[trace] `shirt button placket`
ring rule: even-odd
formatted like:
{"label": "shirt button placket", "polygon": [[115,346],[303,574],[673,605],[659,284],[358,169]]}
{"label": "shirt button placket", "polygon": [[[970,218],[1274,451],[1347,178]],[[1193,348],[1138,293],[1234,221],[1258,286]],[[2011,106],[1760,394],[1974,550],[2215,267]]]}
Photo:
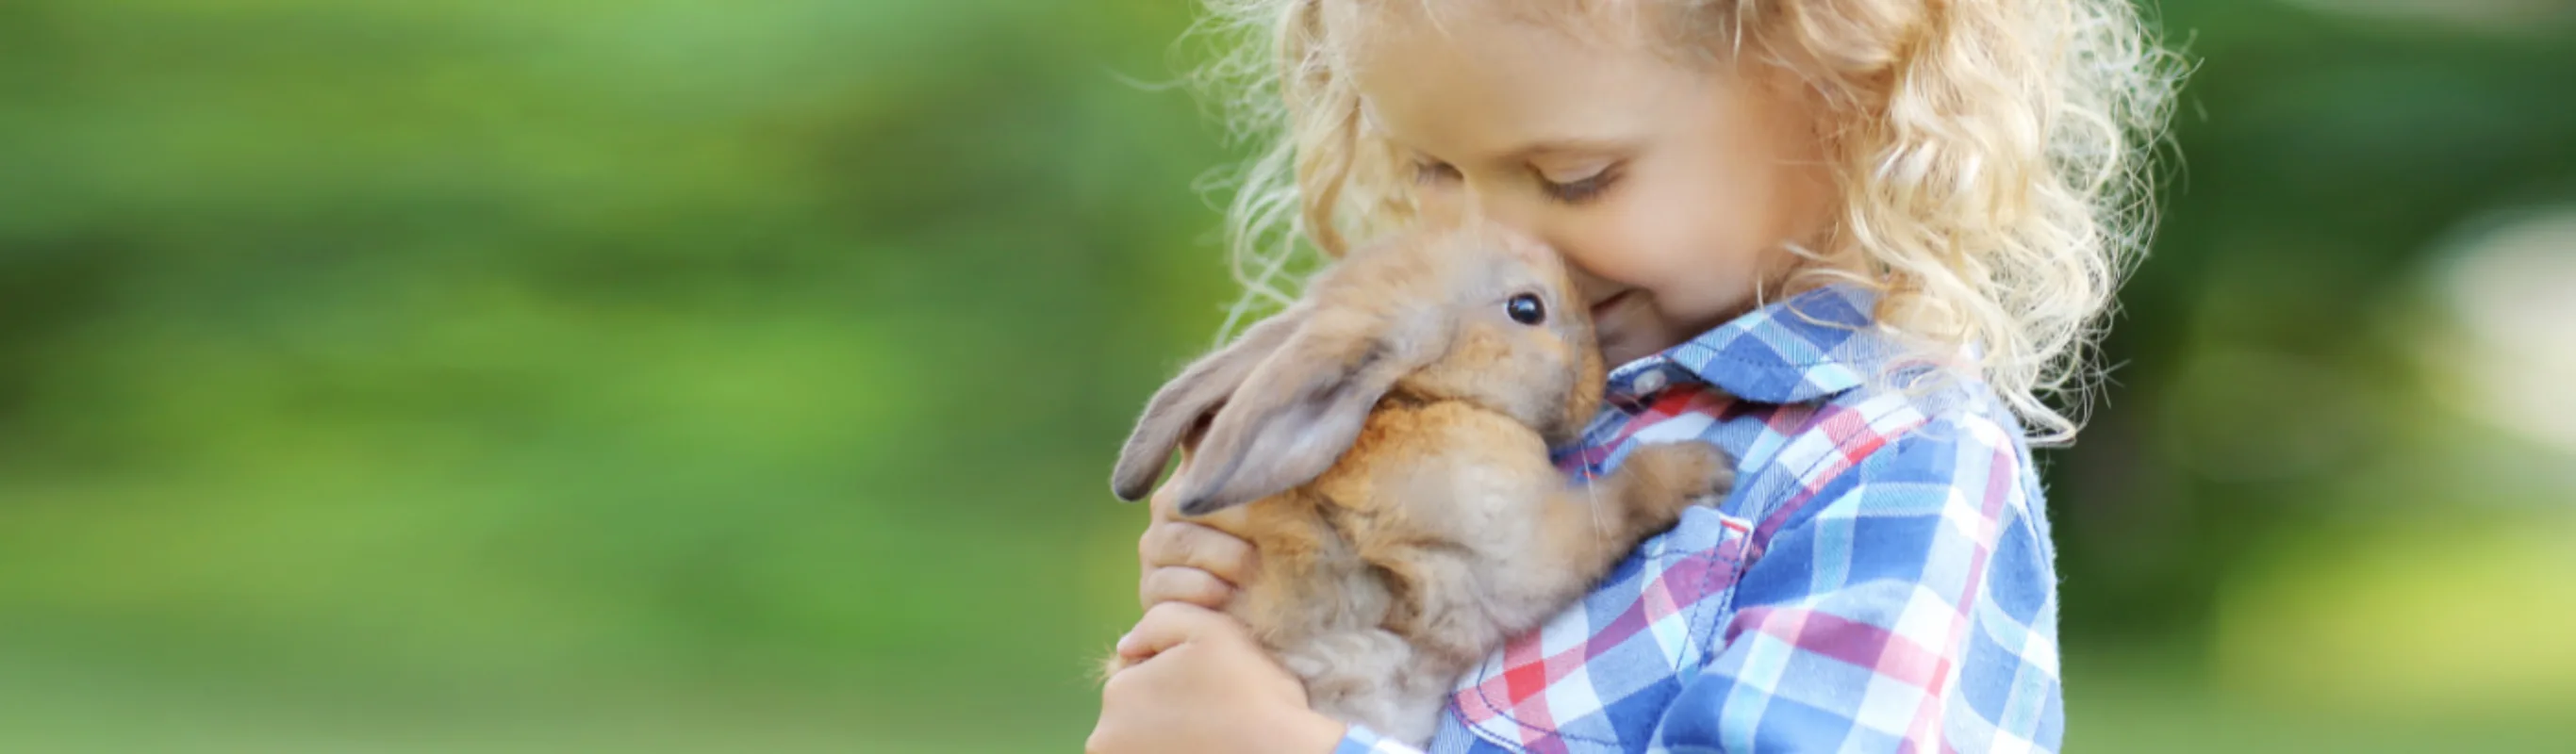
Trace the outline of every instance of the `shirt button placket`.
{"label": "shirt button placket", "polygon": [[1641,397],[1648,396],[1662,389],[1666,384],[1667,378],[1661,369],[1654,369],[1635,376],[1630,383],[1630,391],[1634,394]]}

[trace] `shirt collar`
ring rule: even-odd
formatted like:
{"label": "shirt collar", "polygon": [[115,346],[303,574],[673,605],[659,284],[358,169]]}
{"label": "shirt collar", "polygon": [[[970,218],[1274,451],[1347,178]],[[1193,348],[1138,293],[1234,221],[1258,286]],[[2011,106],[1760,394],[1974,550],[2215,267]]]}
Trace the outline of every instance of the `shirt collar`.
{"label": "shirt collar", "polygon": [[1839,283],[1803,292],[1762,307],[1664,351],[1622,365],[1609,374],[1609,393],[1613,398],[1636,399],[1658,392],[1679,379],[1702,381],[1741,399],[1774,404],[1802,403],[1826,399],[1857,387],[1872,379],[1902,351],[1871,316],[1877,293],[1861,286]]}

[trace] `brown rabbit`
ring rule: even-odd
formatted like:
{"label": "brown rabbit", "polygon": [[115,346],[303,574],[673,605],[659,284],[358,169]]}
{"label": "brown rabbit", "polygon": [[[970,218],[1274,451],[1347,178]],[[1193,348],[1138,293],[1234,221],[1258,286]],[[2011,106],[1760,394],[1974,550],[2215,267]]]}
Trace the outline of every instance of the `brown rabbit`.
{"label": "brown rabbit", "polygon": [[1229,609],[1305,685],[1315,710],[1420,746],[1430,737],[1453,681],[1505,639],[1532,628],[1576,599],[1644,537],[1671,526],[1685,508],[1732,485],[1732,465],[1713,445],[1684,443],[1640,447],[1613,474],[1575,488],[1548,462],[1547,447],[1574,440],[1598,408],[1604,375],[1589,316],[1558,256],[1535,241],[1479,226],[1401,236],[1354,253],[1318,277],[1298,305],[1249,329],[1236,343],[1193,364],[1154,396],[1123,450],[1112,481],[1117,496],[1131,501],[1146,496],[1176,444],[1193,446],[1170,483],[1182,514],[1255,544],[1259,567]]}

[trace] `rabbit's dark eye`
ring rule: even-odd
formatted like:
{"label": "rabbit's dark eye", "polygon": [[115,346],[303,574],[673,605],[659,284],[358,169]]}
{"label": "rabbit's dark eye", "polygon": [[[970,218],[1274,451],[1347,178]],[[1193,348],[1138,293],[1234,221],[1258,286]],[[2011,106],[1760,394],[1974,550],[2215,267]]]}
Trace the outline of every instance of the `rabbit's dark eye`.
{"label": "rabbit's dark eye", "polygon": [[1537,325],[1545,321],[1545,309],[1538,296],[1531,294],[1519,294],[1508,300],[1506,306],[1506,312],[1511,319],[1525,325]]}

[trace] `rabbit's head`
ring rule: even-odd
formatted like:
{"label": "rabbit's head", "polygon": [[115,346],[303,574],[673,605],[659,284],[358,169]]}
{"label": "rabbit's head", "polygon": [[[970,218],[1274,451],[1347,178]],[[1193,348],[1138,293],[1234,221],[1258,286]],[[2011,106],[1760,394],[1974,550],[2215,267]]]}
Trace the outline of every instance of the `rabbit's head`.
{"label": "rabbit's head", "polygon": [[1250,329],[1235,343],[1193,364],[1155,395],[1124,448],[1112,481],[1115,494],[1132,501],[1145,495],[1176,445],[1191,445],[1192,461],[1173,480],[1183,514],[1199,515],[1265,497],[1316,478],[1354,444],[1370,410],[1391,394],[1426,400],[1463,402],[1515,418],[1555,446],[1574,439],[1598,406],[1604,370],[1586,307],[1559,256],[1537,241],[1489,225],[1410,232],[1357,250],[1314,279],[1301,302]]}

